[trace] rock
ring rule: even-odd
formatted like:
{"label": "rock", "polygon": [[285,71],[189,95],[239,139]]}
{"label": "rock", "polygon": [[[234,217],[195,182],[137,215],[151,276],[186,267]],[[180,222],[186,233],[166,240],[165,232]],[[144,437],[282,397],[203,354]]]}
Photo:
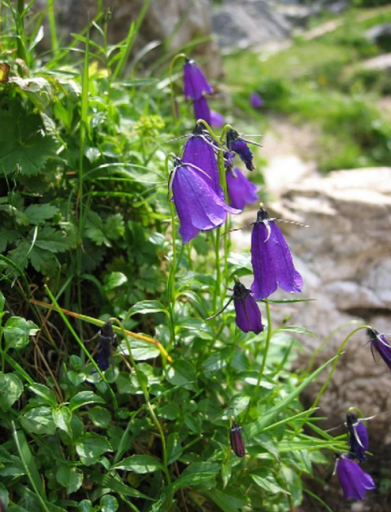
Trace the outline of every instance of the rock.
{"label": "rock", "polygon": [[376,44],[386,51],[391,51],[391,23],[385,23],[383,24],[377,25],[368,30],[363,35],[372,42]]}
{"label": "rock", "polygon": [[235,0],[230,0],[214,8],[212,17],[213,31],[217,34],[219,45],[224,49],[245,48],[251,46],[256,46],[263,45],[273,40],[282,40],[289,37],[292,27],[285,17],[276,11],[274,2],[265,0],[243,0],[239,2]]}
{"label": "rock", "polygon": [[365,60],[362,64],[363,69],[379,71],[391,71],[391,53],[386,53],[388,54],[383,54],[373,58]]}
{"label": "rock", "polygon": [[[160,45],[167,44],[168,49],[175,51],[197,38],[206,38],[211,37],[211,10],[208,0],[161,0],[152,1],[142,23],[135,43],[133,55],[145,47],[149,43],[156,40]],[[64,41],[69,41],[69,34],[73,32],[80,32],[86,26],[88,19],[93,20],[97,13],[97,0],[63,0],[55,3],[57,26],[60,30],[60,38]],[[131,23],[136,21],[145,0],[103,0],[103,6],[111,8],[111,18],[108,25],[108,38],[109,44],[115,44],[124,39],[127,35]],[[222,74],[222,68],[217,43],[211,39],[196,46],[191,54],[200,57],[200,62],[209,78],[216,78]],[[37,11],[47,9],[47,0],[37,0],[34,7]],[[149,62],[157,57],[156,49],[143,59]],[[47,36],[46,47],[50,44]],[[45,34],[49,34],[47,24]],[[92,37],[96,35],[93,30]]]}

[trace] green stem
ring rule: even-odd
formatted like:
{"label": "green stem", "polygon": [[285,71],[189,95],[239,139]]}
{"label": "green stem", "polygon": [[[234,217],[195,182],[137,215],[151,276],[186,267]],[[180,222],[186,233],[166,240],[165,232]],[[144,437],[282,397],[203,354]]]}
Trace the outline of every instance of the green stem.
{"label": "green stem", "polygon": [[173,77],[172,79],[173,73],[174,65],[178,59],[185,59],[187,58],[186,54],[182,53],[178,54],[171,60],[169,68],[170,89],[171,103],[172,113],[173,117],[176,121],[176,128],[178,128],[178,119],[175,100],[175,95],[173,81]]}
{"label": "green stem", "polygon": [[149,393],[147,387],[144,382],[142,373],[140,371],[133,356],[128,338],[121,322],[116,318],[112,318],[112,321],[116,322],[121,329],[127,347],[128,353],[129,358],[134,369],[136,373],[138,381],[142,390],[149,412],[154,423],[160,435],[162,445],[164,473],[166,474],[167,485],[171,485],[171,478],[168,469],[168,464],[167,447],[165,438],[163,430],[159,421],[155,414],[152,406],[149,400]]}
{"label": "green stem", "polygon": [[56,23],[54,13],[54,6],[55,0],[48,0],[48,16],[51,40],[52,51],[54,55],[55,57],[59,48],[56,30]]}
{"label": "green stem", "polygon": [[[332,368],[326,380],[318,394],[312,406],[312,407],[316,407],[320,400],[320,399],[328,386],[332,378],[338,363],[339,357],[338,357],[333,364]],[[356,329],[349,334],[344,340],[339,347],[337,352],[337,356],[341,355],[345,346],[352,336],[361,330],[366,329],[372,329],[367,324]]]}

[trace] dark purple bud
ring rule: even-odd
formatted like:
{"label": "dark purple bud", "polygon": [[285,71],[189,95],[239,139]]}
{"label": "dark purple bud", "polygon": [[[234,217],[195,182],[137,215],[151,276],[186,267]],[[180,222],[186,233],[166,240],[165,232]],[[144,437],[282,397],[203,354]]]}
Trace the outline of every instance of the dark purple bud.
{"label": "dark purple bud", "polygon": [[182,237],[183,243],[186,243],[197,236],[200,230],[208,231],[222,225],[225,222],[227,213],[236,214],[241,212],[233,208],[226,204],[224,200],[214,191],[211,178],[209,185],[205,177],[206,173],[202,170],[195,167],[189,164],[179,162],[176,166],[171,176],[169,189],[172,187],[173,198],[180,221],[180,227],[179,231]]}
{"label": "dark purple bud", "polygon": [[361,462],[366,459],[365,452],[367,451],[369,443],[367,430],[365,426],[357,417],[354,413],[348,413],[346,419],[346,427],[348,431],[349,438],[348,440],[350,447],[350,451],[349,456],[358,460]]}
{"label": "dark purple bud", "polygon": [[200,175],[208,185],[212,187],[216,194],[224,200],[224,193],[219,183],[219,173],[215,150],[215,143],[201,123],[196,125],[194,131],[185,145],[182,160],[185,164],[190,163],[202,170],[205,174],[200,173]]}
{"label": "dark purple bud", "polygon": [[368,333],[370,337],[370,341],[372,354],[375,360],[374,350],[378,353],[390,370],[391,370],[391,347],[384,335],[381,334],[377,331],[373,329],[368,329]]}
{"label": "dark purple bud", "polygon": [[211,114],[210,120],[211,118],[211,122],[210,124],[212,128],[220,128],[225,124],[225,120],[224,116],[217,112],[212,110],[210,114]]}
{"label": "dark purple bud", "polygon": [[258,212],[256,221],[253,226],[251,244],[251,257],[254,275],[254,281],[251,287],[255,300],[260,300],[268,297],[277,290],[278,287],[290,293],[300,293],[304,284],[301,276],[296,270],[293,264],[292,257],[288,246],[281,232],[274,219],[270,219],[266,210],[262,208]]}
{"label": "dark purple bud", "polygon": [[250,103],[253,108],[257,109],[263,106],[263,100],[261,96],[254,92],[250,96]]}
{"label": "dark purple bud", "polygon": [[233,169],[227,170],[226,175],[227,187],[231,206],[238,209],[243,210],[246,204],[250,204],[259,200],[257,192],[258,187],[254,184],[237,168]]}
{"label": "dark purple bud", "polygon": [[241,431],[243,429],[236,422],[232,417],[232,425],[230,431],[230,440],[231,448],[237,457],[245,457],[245,446]]}
{"label": "dark purple bud", "polygon": [[109,359],[112,353],[112,348],[116,341],[116,336],[113,331],[112,325],[110,320],[103,325],[101,330],[99,334],[99,347],[100,345],[97,361],[98,366],[101,371],[107,370],[110,366]]}
{"label": "dark purple bud", "polygon": [[344,495],[344,499],[363,500],[367,491],[375,489],[376,487],[370,475],[364,472],[358,464],[346,455],[342,455],[337,458],[336,465],[336,470]]}
{"label": "dark purple bud", "polygon": [[212,94],[213,90],[212,86],[208,83],[202,71],[196,64],[194,60],[186,59],[183,69],[184,75],[184,94],[186,99],[197,100],[201,98],[205,94]]}
{"label": "dark purple bud", "polygon": [[211,112],[207,101],[206,98],[202,97],[198,99],[193,101],[193,106],[194,116],[196,120],[197,120],[201,119],[206,121],[210,126],[211,122]]}
{"label": "dark purple bud", "polygon": [[249,289],[246,288],[243,284],[238,281],[234,286],[233,300],[236,314],[236,318],[235,320],[238,327],[246,333],[251,331],[258,335],[263,329],[261,314],[260,310]]}
{"label": "dark purple bud", "polygon": [[249,171],[254,171],[253,154],[249,148],[246,141],[240,137],[239,133],[232,129],[227,131],[226,139],[228,150],[236,152],[246,166]]}
{"label": "dark purple bud", "polygon": [[235,156],[235,152],[227,151],[225,151],[224,154],[224,160],[225,168],[227,169],[231,169],[233,164],[233,161]]}

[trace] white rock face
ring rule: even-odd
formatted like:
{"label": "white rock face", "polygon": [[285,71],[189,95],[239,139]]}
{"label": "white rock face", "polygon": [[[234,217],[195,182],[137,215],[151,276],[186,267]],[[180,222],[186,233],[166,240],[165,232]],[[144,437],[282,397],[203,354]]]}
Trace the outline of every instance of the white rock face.
{"label": "white rock face", "polygon": [[[280,224],[291,249],[296,267],[302,273],[304,281],[303,297],[315,298],[314,302],[294,304],[289,305],[290,323],[308,328],[317,334],[320,338],[303,338],[303,345],[312,351],[317,348],[337,329],[316,359],[319,364],[332,357],[347,335],[358,326],[368,324],[380,332],[391,333],[391,168],[367,168],[358,170],[336,171],[325,177],[311,177],[294,186],[271,205],[272,215],[309,224],[309,228],[302,228],[289,224]],[[339,424],[349,406],[359,407],[366,416],[391,409],[391,373],[379,356],[375,364],[372,357],[365,330],[356,333],[347,344],[331,383],[320,404],[332,424]],[[384,435],[391,435],[390,421],[384,413],[370,424],[372,435],[384,442]],[[274,318],[283,318],[286,312],[283,306],[275,308]],[[313,387],[312,398],[321,385],[317,384]]]}

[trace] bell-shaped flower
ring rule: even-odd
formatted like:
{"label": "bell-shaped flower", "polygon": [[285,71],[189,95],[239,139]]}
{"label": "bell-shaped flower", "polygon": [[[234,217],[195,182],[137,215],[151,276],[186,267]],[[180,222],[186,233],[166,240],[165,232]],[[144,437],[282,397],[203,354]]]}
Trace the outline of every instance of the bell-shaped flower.
{"label": "bell-shaped flower", "polygon": [[246,140],[241,137],[238,132],[232,129],[227,130],[226,138],[227,146],[229,150],[235,152],[239,156],[246,166],[249,171],[253,171],[255,167],[253,163],[253,153],[249,148]]}
{"label": "bell-shaped flower", "polygon": [[232,167],[227,169],[226,176],[227,188],[231,206],[238,209],[243,210],[246,204],[250,204],[259,200],[257,193],[258,187],[254,184],[237,168],[232,169]]}
{"label": "bell-shaped flower", "polygon": [[226,204],[224,200],[214,191],[211,179],[209,185],[205,179],[206,173],[201,169],[191,164],[183,163],[177,159],[175,168],[171,174],[169,186],[169,190],[172,190],[173,198],[180,222],[180,227],[179,231],[182,237],[183,243],[186,243],[197,236],[200,230],[210,230],[222,225],[226,220],[227,212],[234,214],[240,213],[240,211],[233,208]]}
{"label": "bell-shaped flower", "polygon": [[268,297],[277,290],[278,287],[290,293],[300,293],[304,284],[301,276],[296,270],[294,266],[289,248],[280,230],[275,221],[277,219],[271,219],[265,209],[261,208],[257,214],[257,219],[253,226],[251,242],[251,257],[254,275],[254,281],[251,287],[255,299],[260,300]]}
{"label": "bell-shaped flower", "polygon": [[211,112],[207,101],[206,98],[202,97],[198,99],[193,101],[193,106],[194,116],[196,120],[202,119],[206,121],[210,126],[211,122]]}
{"label": "bell-shaped flower", "polygon": [[370,341],[372,354],[375,360],[374,350],[379,354],[390,370],[391,370],[391,346],[386,339],[384,335],[381,334],[377,331],[373,329],[368,329],[368,333],[370,337]]}
{"label": "bell-shaped flower", "polygon": [[241,431],[242,431],[242,427],[240,427],[233,417],[231,418],[230,441],[231,448],[237,457],[241,458],[245,456],[245,445]]}
{"label": "bell-shaped flower", "polygon": [[219,172],[216,157],[216,147],[212,139],[201,123],[196,125],[196,126],[192,134],[186,143],[184,148],[182,160],[185,164],[189,163],[203,171],[200,175],[208,185],[212,187],[216,194],[224,200],[224,193],[219,182]]}
{"label": "bell-shaped flower", "polygon": [[246,333],[251,331],[258,335],[263,329],[261,314],[260,310],[250,290],[245,287],[240,281],[237,281],[234,286],[233,293],[233,298],[236,316],[235,321],[240,330]]}
{"label": "bell-shaped flower", "polygon": [[183,75],[184,83],[184,94],[186,99],[197,100],[201,98],[206,94],[212,94],[213,90],[212,86],[208,83],[203,73],[194,61],[187,58],[183,68],[184,77]]}
{"label": "bell-shaped flower", "polygon": [[253,92],[250,96],[250,102],[251,106],[255,109],[257,109],[263,106],[263,100],[261,96],[255,92]]}
{"label": "bell-shaped flower", "polygon": [[99,333],[99,351],[98,356],[96,361],[98,366],[101,371],[103,371],[109,368],[110,364],[109,360],[111,356],[112,352],[112,348],[116,341],[116,336],[113,331],[112,325],[110,320],[103,325],[101,330]]}
{"label": "bell-shaped flower", "polygon": [[211,117],[211,121],[210,124],[212,128],[220,128],[224,125],[225,121],[225,119],[223,115],[213,110],[212,109],[210,113]]}
{"label": "bell-shaped flower", "polygon": [[375,489],[376,487],[370,475],[364,472],[361,468],[358,463],[351,459],[346,454],[338,457],[336,464],[336,472],[343,490],[344,498],[346,499],[350,498],[354,500],[363,500],[367,491]]}
{"label": "bell-shaped flower", "polygon": [[350,447],[350,456],[362,462],[366,459],[365,452],[367,451],[369,443],[367,430],[364,424],[357,417],[354,413],[348,412],[345,425],[348,431],[349,438],[348,440]]}

